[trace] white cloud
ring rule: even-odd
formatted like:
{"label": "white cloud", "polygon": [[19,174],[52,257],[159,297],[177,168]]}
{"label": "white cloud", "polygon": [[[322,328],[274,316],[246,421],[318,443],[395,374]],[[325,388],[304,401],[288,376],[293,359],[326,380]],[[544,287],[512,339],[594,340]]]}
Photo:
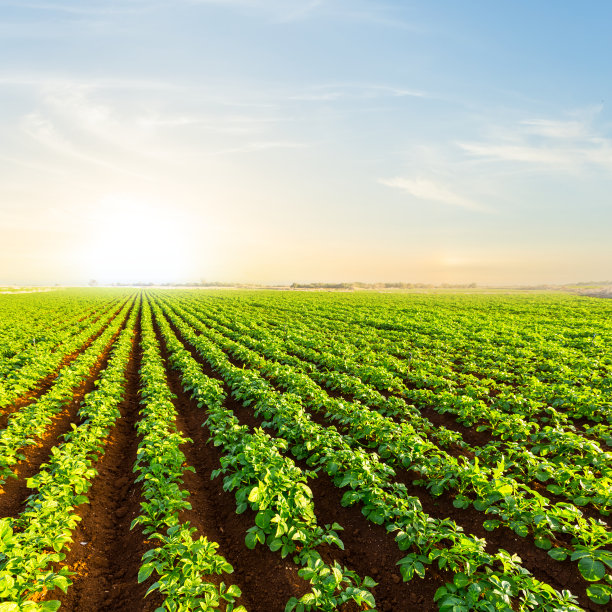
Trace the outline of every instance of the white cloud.
{"label": "white cloud", "polygon": [[421,90],[383,84],[353,82],[340,82],[311,87],[303,92],[295,93],[287,97],[289,100],[308,101],[331,101],[343,99],[373,99],[389,97],[409,97],[424,98],[429,97],[427,93]]}
{"label": "white cloud", "polygon": [[467,153],[477,157],[503,161],[520,162],[553,165],[570,165],[572,162],[572,154],[566,150],[523,145],[501,144],[481,142],[467,142],[465,143],[459,143],[460,148]]}
{"label": "white cloud", "polygon": [[300,0],[183,0],[184,3],[194,5],[216,5],[232,9],[245,9],[251,11],[256,11],[268,16],[273,22],[280,23],[284,23],[301,20],[307,18],[314,12],[325,4],[325,0],[310,0],[306,1]]}
{"label": "white cloud", "polygon": [[218,154],[247,153],[275,149],[299,149],[308,147],[310,143],[291,141],[260,141],[258,142],[249,142],[243,145],[218,151]]}
{"label": "white cloud", "polygon": [[523,120],[511,126],[496,127],[494,135],[482,141],[464,141],[456,143],[461,150],[479,160],[516,163],[577,174],[588,168],[598,168],[607,171],[612,170],[612,140],[597,130],[594,124],[601,107],[574,112],[571,120],[566,120],[539,118]]}
{"label": "white cloud", "polygon": [[584,139],[589,137],[588,131],[584,123],[580,121],[564,121],[544,119],[534,119],[522,121],[521,125],[525,126],[527,133],[537,136],[558,140],[567,140]]}
{"label": "white cloud", "polygon": [[473,211],[482,212],[492,212],[491,209],[469,198],[463,196],[438,183],[423,179],[413,179],[397,177],[390,179],[381,179],[379,182],[387,186],[399,189],[418,199],[433,201]]}

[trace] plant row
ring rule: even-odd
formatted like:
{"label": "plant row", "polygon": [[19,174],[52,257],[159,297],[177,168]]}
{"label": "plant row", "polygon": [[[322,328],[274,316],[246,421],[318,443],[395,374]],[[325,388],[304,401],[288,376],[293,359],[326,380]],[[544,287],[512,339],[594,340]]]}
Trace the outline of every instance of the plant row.
{"label": "plant row", "polygon": [[189,492],[182,488],[184,472],[188,470],[194,471],[193,467],[185,465],[185,456],[180,449],[181,445],[192,441],[180,435],[175,424],[176,413],[151,319],[151,313],[148,303],[143,302],[141,325],[142,332],[141,395],[141,418],[136,425],[140,438],[134,470],[137,474],[136,481],[142,484],[141,514],[132,521],[131,529],[139,524],[147,539],[156,541],[158,545],[145,553],[138,577],[140,583],[154,575],[155,580],[148,589],[147,594],[157,590],[164,596],[162,609],[171,612],[218,609],[223,602],[226,612],[246,612],[244,607],[235,605],[236,599],[240,597],[242,591],[235,585],[226,586],[225,582],[215,583],[210,578],[216,575],[233,573],[233,567],[217,552],[218,543],[209,541],[204,535],[194,539],[196,529],[187,522],[180,522],[179,512],[191,508],[188,498]]}
{"label": "plant row", "polygon": [[[516,415],[507,415],[487,406],[482,402],[476,405],[470,402],[464,403],[461,420],[467,425],[482,421],[486,416],[497,425],[497,433],[511,434],[512,439],[492,441],[483,447],[472,447],[462,442],[461,435],[441,427],[437,428],[402,398],[394,396],[386,397],[363,381],[371,372],[346,360],[320,350],[316,351],[294,342],[234,321],[220,313],[207,314],[208,325],[277,361],[295,367],[323,386],[347,394],[389,416],[399,416],[407,420],[443,446],[454,443],[479,456],[481,463],[494,465],[504,459],[507,474],[525,484],[534,481],[549,482],[548,491],[562,496],[580,506],[590,503],[606,516],[612,508],[612,453],[605,453],[596,443],[570,431],[550,426],[541,427]],[[531,441],[531,448],[525,448],[524,443],[526,439]],[[458,404],[461,397],[453,396],[453,402]],[[439,412],[444,412],[444,408],[436,407]],[[309,335],[310,342],[316,331]]]}
{"label": "plant row", "polygon": [[54,416],[63,410],[73,399],[74,391],[90,377],[92,370],[117,333],[124,324],[132,303],[126,303],[119,315],[113,319],[100,336],[81,354],[69,365],[61,370],[50,390],[33,403],[28,405],[11,415],[6,428],[0,432],[0,483],[5,482],[8,477],[15,476],[12,466],[26,458],[22,451],[25,446],[37,444],[51,423]]}
{"label": "plant row", "polygon": [[120,414],[118,407],[125,392],[126,370],[132,348],[137,309],[133,308],[126,326],[114,344],[107,366],[100,374],[96,389],[85,396],[78,413],[79,424],[64,436],[64,441],[53,448],[48,461],[37,474],[28,480],[28,487],[34,491],[28,498],[25,510],[17,517],[0,519],[0,601],[0,611],[5,612],[52,612],[61,606],[58,600],[38,602],[31,599],[57,587],[65,592],[71,583],[69,569],[61,563],[65,557],[64,551],[72,542],[72,532],[80,518],[77,513],[78,506],[88,501],[87,493],[97,472],[94,465],[104,451],[106,439]]}
{"label": "plant row", "polygon": [[317,524],[311,492],[306,480],[314,474],[299,469],[291,459],[283,455],[288,445],[282,440],[274,440],[260,429],[250,434],[247,426],[241,425],[231,411],[223,406],[225,395],[221,383],[204,375],[201,369],[173,333],[158,308],[154,305],[158,323],[170,353],[170,363],[180,372],[182,384],[208,415],[205,423],[211,433],[211,438],[223,451],[221,466],[213,475],[224,475],[224,489],[235,492],[238,513],[242,513],[249,508],[255,512],[255,524],[246,532],[245,543],[248,548],[254,548],[259,544],[265,544],[273,551],[279,551],[282,557],[292,555],[295,563],[302,566],[298,574],[310,583],[311,591],[299,597],[293,597],[287,602],[286,611],[322,610],[331,612],[347,602],[354,601],[364,609],[374,608],[374,598],[368,589],[376,584],[371,577],[361,578],[354,572],[334,561],[330,563],[323,558],[317,549],[323,545],[344,547],[337,533],[342,527],[336,523],[322,527]]}
{"label": "plant row", "polygon": [[8,405],[35,387],[39,381],[59,367],[63,359],[78,350],[102,329],[117,315],[119,309],[115,306],[94,321],[87,320],[77,322],[74,327],[69,327],[63,330],[57,330],[50,327],[45,333],[45,337],[49,336],[51,346],[46,342],[33,344],[28,355],[19,355],[13,366],[18,366],[5,373],[5,377],[0,382],[0,408]]}

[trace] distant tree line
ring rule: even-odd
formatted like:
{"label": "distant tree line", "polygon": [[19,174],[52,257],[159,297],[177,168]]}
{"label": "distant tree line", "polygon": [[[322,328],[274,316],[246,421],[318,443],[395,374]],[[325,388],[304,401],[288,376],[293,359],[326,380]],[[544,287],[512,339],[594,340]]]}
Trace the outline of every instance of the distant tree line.
{"label": "distant tree line", "polygon": [[417,289],[442,288],[477,288],[477,283],[461,284],[454,284],[444,283],[440,285],[421,283],[393,282],[381,283],[367,283],[361,282],[339,283],[294,283],[289,286],[293,289],[342,289],[346,290],[357,289]]}

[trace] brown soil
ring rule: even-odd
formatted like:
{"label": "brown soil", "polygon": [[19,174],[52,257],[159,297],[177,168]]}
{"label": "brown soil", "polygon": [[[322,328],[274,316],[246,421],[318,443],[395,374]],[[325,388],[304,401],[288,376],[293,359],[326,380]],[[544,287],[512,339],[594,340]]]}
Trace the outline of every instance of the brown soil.
{"label": "brown soil", "polygon": [[[522,558],[522,565],[540,580],[548,583],[558,590],[568,589],[578,597],[582,606],[587,610],[603,610],[603,608],[592,603],[585,593],[587,582],[583,580],[578,571],[576,563],[568,561],[560,562],[552,560],[545,551],[535,546],[531,538],[521,538],[508,528],[500,527],[490,532],[483,528],[483,524],[489,517],[471,507],[467,509],[458,509],[453,506],[453,496],[449,494],[438,497],[432,496],[425,487],[412,484],[414,480],[422,479],[422,474],[396,467],[397,481],[405,485],[409,494],[419,499],[424,511],[433,517],[441,520],[450,517],[468,533],[487,540],[486,551],[493,554],[501,548]],[[329,425],[323,414],[310,412],[311,419],[324,427]],[[346,427],[336,425],[339,431],[346,432]],[[539,483],[541,489],[546,492],[544,487]],[[569,540],[563,544],[570,545]]]}
{"label": "brown soil", "polygon": [[[403,583],[397,562],[413,550],[400,551],[392,536],[387,532],[385,527],[370,522],[361,512],[359,506],[342,507],[341,500],[345,490],[339,489],[324,471],[319,471],[316,477],[309,480],[309,486],[312,490],[315,509],[319,524],[325,525],[337,522],[345,529],[338,533],[345,546],[344,551],[334,548],[329,556],[358,573],[361,577],[372,576],[379,584],[371,590],[376,599],[377,609],[381,612],[411,612],[416,605],[422,610],[432,604],[435,591],[447,581],[452,581],[452,575],[447,572],[442,572],[435,567],[429,567],[424,579],[415,579],[407,583]],[[265,420],[256,416],[251,409],[239,405],[233,410],[242,423],[246,423],[253,427],[260,427]],[[305,460],[294,459],[297,465],[304,470],[310,469]],[[274,430],[267,428],[269,434],[274,436]]]}
{"label": "brown soil", "polygon": [[163,598],[156,592],[143,598],[153,579],[138,585],[137,578],[143,554],[156,545],[146,540],[139,527],[130,530],[131,521],[140,513],[141,487],[134,482],[133,468],[139,440],[134,428],[139,416],[139,370],[141,355],[139,326],[137,322],[137,333],[127,369],[127,383],[125,396],[119,407],[121,416],[106,441],[104,453],[96,465],[98,473],[88,494],[89,502],[78,509],[82,520],[73,535],[74,541],[65,562],[74,573],[73,584],[66,594],[54,593],[52,598],[59,596],[63,610],[74,612],[90,611],[103,612],[151,612],[161,605]]}
{"label": "brown soil", "polygon": [[[259,545],[253,550],[247,548],[244,541],[247,530],[255,524],[255,512],[248,510],[238,516],[234,495],[223,490],[223,481],[221,476],[211,480],[212,471],[219,468],[222,452],[208,440],[210,433],[202,424],[206,418],[205,410],[199,407],[183,392],[178,374],[168,367],[168,378],[171,389],[176,396],[175,404],[178,412],[177,425],[181,432],[194,441],[182,447],[188,464],[196,468],[196,473],[187,472],[184,477],[185,487],[191,494],[192,510],[183,512],[181,519],[189,521],[197,530],[197,535],[203,535],[219,544],[218,552],[233,566],[234,572],[230,577],[222,576],[226,583],[230,582],[239,586],[243,593],[241,601],[250,612],[282,612],[291,596],[300,596],[309,591],[308,584],[296,574],[299,568],[289,557],[282,559],[279,552],[273,552],[265,546]],[[235,409],[235,401],[228,397],[227,408]],[[166,349],[161,341],[163,358],[167,357]]]}

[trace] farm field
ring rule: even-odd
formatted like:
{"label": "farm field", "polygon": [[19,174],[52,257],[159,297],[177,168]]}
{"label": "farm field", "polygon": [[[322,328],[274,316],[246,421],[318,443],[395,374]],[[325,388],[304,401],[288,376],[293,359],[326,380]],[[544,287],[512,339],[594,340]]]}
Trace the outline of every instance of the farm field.
{"label": "farm field", "polygon": [[0,612],[45,610],[100,611],[212,610],[270,612],[317,610],[567,611],[612,609],[612,301],[559,294],[405,294],[205,290],[60,289],[48,292],[0,295]]}

